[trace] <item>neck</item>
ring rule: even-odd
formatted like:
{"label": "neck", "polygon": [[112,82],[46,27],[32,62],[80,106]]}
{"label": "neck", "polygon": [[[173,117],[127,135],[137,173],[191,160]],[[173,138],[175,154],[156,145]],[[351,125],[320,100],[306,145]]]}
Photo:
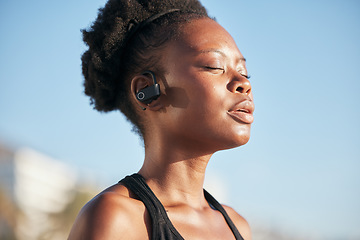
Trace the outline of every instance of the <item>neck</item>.
{"label": "neck", "polygon": [[212,154],[197,151],[193,151],[187,146],[182,146],[177,144],[173,144],[169,148],[168,144],[164,144],[156,147],[147,145],[145,148],[145,158],[144,163],[139,172],[146,180],[148,184],[160,200],[164,206],[177,205],[185,204],[194,208],[199,209],[205,207],[207,203],[204,198],[203,189],[206,168]]}

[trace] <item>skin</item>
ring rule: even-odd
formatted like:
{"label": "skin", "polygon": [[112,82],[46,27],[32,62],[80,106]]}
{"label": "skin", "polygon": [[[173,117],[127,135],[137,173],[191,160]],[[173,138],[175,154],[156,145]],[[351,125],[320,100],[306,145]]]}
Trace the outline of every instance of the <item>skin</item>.
{"label": "skin", "polygon": [[[164,206],[174,226],[185,239],[234,239],[233,235],[220,212],[210,208],[203,195],[203,186],[206,167],[213,153],[220,150],[241,146],[249,140],[253,108],[253,99],[250,83],[246,77],[247,73],[244,59],[229,33],[213,20],[205,18],[192,21],[183,26],[181,37],[169,43],[162,52],[162,63],[166,73],[158,76],[162,94],[158,99],[146,105],[137,101],[135,97],[136,92],[152,83],[151,77],[144,75],[135,76],[131,81],[132,104],[138,107],[138,113],[144,124],[145,157],[143,165],[139,172]],[[68,239],[150,239],[151,233],[151,221],[144,205],[127,188],[120,184],[116,184],[101,193],[82,208]],[[228,206],[223,206],[245,240],[252,239],[249,226],[245,219]],[[146,111],[142,111],[140,107],[146,107]]]}

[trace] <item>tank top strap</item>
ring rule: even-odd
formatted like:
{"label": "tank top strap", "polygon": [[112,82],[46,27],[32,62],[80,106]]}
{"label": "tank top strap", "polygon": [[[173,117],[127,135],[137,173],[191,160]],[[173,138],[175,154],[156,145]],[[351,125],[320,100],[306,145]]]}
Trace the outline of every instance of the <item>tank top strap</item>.
{"label": "tank top strap", "polygon": [[236,239],[237,240],[244,240],[240,233],[233,222],[230,218],[225,210],[221,204],[209,193],[204,189],[204,192],[205,198],[209,204],[217,210],[222,214],[224,218],[234,235]]}
{"label": "tank top strap", "polygon": [[148,211],[152,221],[152,240],[184,240],[183,238],[175,228],[168,217],[166,211],[161,203],[146,183],[144,178],[139,174],[135,174],[126,177],[120,181],[122,183],[142,201]]}
{"label": "tank top strap", "polygon": [[[139,174],[135,174],[126,177],[119,182],[122,183],[143,202],[145,206],[148,211],[152,221],[152,240],[185,240],[176,229],[171,222],[167,214],[165,209],[162,204],[159,200],[155,195],[147,184],[144,178]],[[226,222],[237,240],[244,240],[235,225],[230,218],[225,210],[219,202],[211,195],[204,189],[204,194],[205,198],[210,206],[214,209],[220,212],[223,216]]]}

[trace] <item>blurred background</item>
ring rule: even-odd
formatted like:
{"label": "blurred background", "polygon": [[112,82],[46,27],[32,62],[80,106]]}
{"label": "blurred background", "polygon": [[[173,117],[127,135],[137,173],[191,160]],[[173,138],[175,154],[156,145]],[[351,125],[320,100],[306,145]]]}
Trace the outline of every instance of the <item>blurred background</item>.
{"label": "blurred background", "polygon": [[[251,140],[246,146],[216,153],[209,164],[205,187],[220,201],[233,207],[250,222],[254,239],[324,239],[349,240],[360,239],[360,62],[360,2],[355,0],[284,1],[202,0],[211,15],[231,33],[245,57],[253,88],[256,108]],[[81,206],[101,190],[141,168],[144,153],[140,139],[132,132],[130,124],[117,112],[102,114],[94,111],[83,93],[80,56],[85,49],[80,30],[89,26],[95,20],[98,8],[105,4],[105,0],[50,1],[0,0],[0,217],[0,239],[65,239]]]}

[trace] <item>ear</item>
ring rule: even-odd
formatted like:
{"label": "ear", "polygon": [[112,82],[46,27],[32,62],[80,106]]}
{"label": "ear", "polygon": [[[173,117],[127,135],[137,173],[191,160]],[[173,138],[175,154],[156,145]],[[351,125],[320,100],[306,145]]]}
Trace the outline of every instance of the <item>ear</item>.
{"label": "ear", "polygon": [[134,76],[132,80],[131,81],[131,94],[135,102],[143,109],[148,109],[154,111],[160,110],[163,106],[160,99],[161,95],[158,99],[154,100],[153,100],[149,103],[145,103],[141,101],[140,101],[136,98],[136,94],[140,91],[147,87],[152,86],[154,85],[154,81],[152,77],[150,75],[140,74],[135,76]]}

